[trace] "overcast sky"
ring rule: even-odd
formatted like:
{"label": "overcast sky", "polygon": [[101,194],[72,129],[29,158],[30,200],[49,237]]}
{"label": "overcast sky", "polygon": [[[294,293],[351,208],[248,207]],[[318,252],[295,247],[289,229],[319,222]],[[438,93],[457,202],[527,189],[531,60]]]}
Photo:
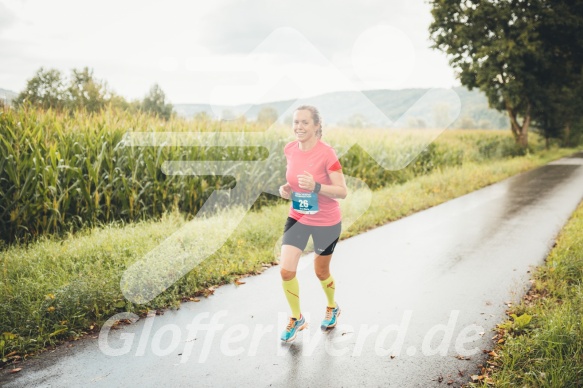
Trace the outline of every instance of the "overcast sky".
{"label": "overcast sky", "polygon": [[449,87],[459,85],[443,53],[430,49],[427,29],[431,20],[430,7],[422,0],[307,1],[229,0],[205,1],[142,1],[0,0],[0,88],[20,92],[39,67],[56,68],[68,74],[72,68],[91,67],[96,77],[107,81],[110,88],[128,99],[142,98],[153,83],[159,83],[171,103],[205,103],[224,104],[255,103],[281,99],[306,97],[339,90],[396,89],[415,87]]}

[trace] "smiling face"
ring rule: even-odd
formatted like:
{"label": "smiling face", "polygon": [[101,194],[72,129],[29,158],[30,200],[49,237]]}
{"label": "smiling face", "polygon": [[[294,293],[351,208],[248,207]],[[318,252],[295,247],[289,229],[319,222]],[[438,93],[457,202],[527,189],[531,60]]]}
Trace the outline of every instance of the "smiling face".
{"label": "smiling face", "polygon": [[301,142],[305,142],[316,138],[316,131],[320,128],[320,124],[315,124],[313,119],[312,114],[309,110],[295,110],[293,117],[293,128],[297,139]]}

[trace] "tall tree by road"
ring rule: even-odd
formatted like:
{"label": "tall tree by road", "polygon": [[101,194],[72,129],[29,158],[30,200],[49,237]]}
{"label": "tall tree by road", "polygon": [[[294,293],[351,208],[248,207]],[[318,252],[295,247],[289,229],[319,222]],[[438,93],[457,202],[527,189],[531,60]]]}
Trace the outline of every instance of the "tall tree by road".
{"label": "tall tree by road", "polygon": [[[558,2],[570,12],[578,12],[580,2],[563,0],[554,2],[538,0],[431,0],[433,21],[430,27],[431,38],[434,42],[434,48],[439,48],[448,54],[451,63],[458,73],[461,83],[470,89],[479,88],[487,95],[490,106],[501,111],[506,111],[510,119],[512,132],[518,144],[523,147],[528,146],[528,131],[533,119],[537,120],[539,125],[549,124],[552,119],[556,121],[560,114],[564,114],[565,102],[554,97],[563,89],[573,90],[574,86],[569,84],[571,78],[557,75],[560,70],[573,74],[577,73],[576,67],[558,67],[559,59],[554,58],[552,37],[545,31],[551,22],[561,24],[561,18],[555,9]],[[581,43],[579,38],[563,41],[563,46],[572,47]],[[573,34],[575,27],[568,33]],[[551,104],[555,107],[554,113]]]}
{"label": "tall tree by road", "polygon": [[542,97],[543,104],[539,105],[533,113],[534,120],[546,138],[556,137],[561,138],[564,146],[573,146],[583,130],[583,116],[581,110],[583,103],[583,1],[555,0],[546,3],[541,15],[541,21],[538,30],[543,43],[542,50],[545,54],[545,64],[539,68],[537,77],[540,81],[545,92]]}

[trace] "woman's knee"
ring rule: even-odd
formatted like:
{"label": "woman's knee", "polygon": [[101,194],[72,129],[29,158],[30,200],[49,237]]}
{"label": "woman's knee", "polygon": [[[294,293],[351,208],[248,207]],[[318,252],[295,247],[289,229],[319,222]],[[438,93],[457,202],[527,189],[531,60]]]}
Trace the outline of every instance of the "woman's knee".
{"label": "woman's knee", "polygon": [[314,263],[314,270],[317,277],[321,280],[326,280],[330,275],[330,264],[332,256],[330,254],[326,256],[316,256]]}
{"label": "woman's knee", "polygon": [[322,269],[316,268],[315,271],[315,273],[319,280],[323,281],[324,280],[328,279],[330,276],[330,271],[327,269]]}
{"label": "woman's knee", "polygon": [[290,271],[282,268],[280,271],[281,276],[282,280],[287,281],[291,280],[295,277],[296,273],[295,271]]}

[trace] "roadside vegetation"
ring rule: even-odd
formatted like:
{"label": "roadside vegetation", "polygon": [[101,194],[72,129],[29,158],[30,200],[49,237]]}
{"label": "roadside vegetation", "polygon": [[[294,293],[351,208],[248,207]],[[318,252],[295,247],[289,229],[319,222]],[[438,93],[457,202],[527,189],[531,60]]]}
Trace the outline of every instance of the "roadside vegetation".
{"label": "roadside vegetation", "polygon": [[497,346],[492,352],[482,375],[483,382],[471,386],[522,387],[583,387],[583,202],[578,208],[560,234],[544,265],[540,266],[534,274],[532,287],[519,305],[513,306],[508,310],[509,320],[498,325]]}

